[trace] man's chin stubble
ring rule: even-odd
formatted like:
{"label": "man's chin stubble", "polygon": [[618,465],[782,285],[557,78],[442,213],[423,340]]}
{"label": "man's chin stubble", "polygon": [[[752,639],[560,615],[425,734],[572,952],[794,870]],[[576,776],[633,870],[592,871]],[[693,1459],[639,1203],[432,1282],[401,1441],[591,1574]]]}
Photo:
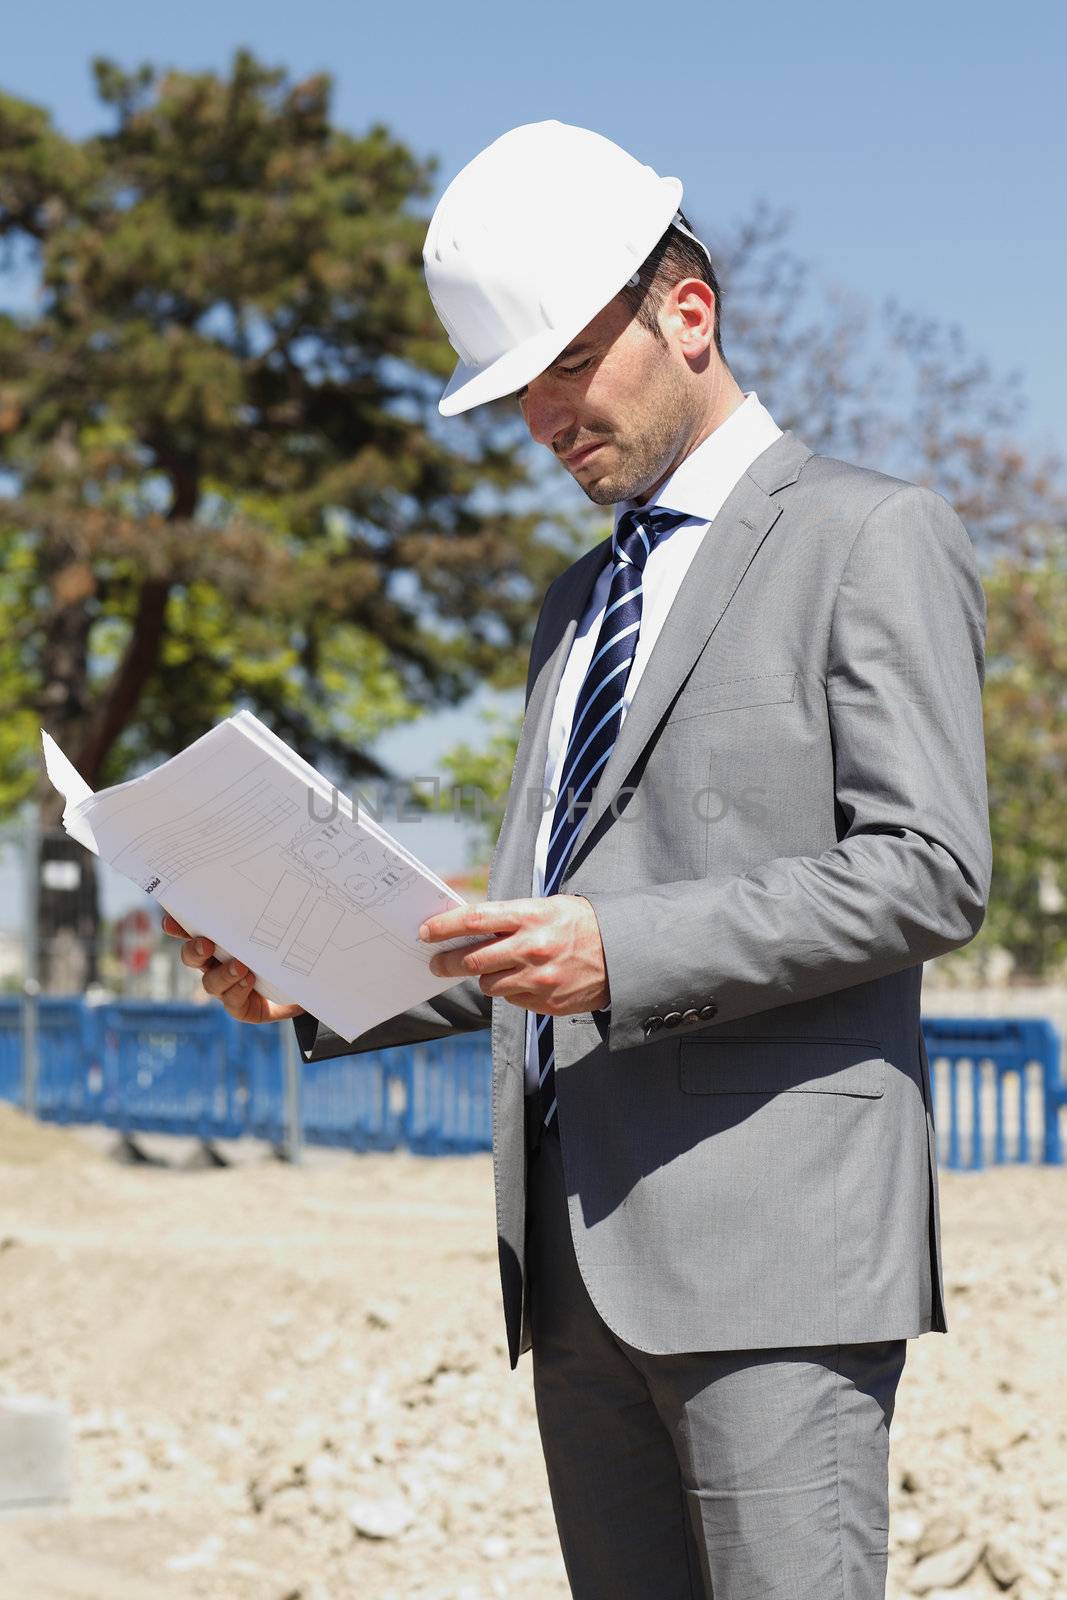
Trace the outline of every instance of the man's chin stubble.
{"label": "man's chin stubble", "polygon": [[[639,439],[639,457],[632,445],[629,459],[623,459],[620,467],[600,475],[591,472],[588,483],[575,479],[591,501],[597,505],[615,504],[646,493],[669,473],[678,456],[690,425],[682,407],[671,406],[670,415],[664,417],[659,426]],[[617,442],[611,442],[609,448],[619,449]],[[591,466],[597,461],[595,455],[591,460]]]}
{"label": "man's chin stubble", "polygon": [[[640,471],[636,472],[630,466],[630,470],[610,470],[600,473],[592,471],[587,475],[579,473],[574,474],[575,481],[593,504],[600,505],[616,504],[643,492],[648,485],[656,481],[655,474],[648,476]],[[591,466],[597,460],[593,456]]]}
{"label": "man's chin stubble", "polygon": [[577,480],[580,487],[592,503],[599,505],[609,505],[632,499],[645,492],[663,476],[667,467],[658,467],[644,472],[632,473],[611,472],[592,479],[588,483]]}

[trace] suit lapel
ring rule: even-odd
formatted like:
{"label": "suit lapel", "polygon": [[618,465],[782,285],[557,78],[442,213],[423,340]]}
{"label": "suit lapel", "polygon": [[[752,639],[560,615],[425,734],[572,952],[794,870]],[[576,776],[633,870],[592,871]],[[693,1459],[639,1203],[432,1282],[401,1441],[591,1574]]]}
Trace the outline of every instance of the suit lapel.
{"label": "suit lapel", "polygon": [[[571,849],[572,862],[624,783],[626,777],[717,626],[751,562],[782,510],[771,494],[794,481],[812,451],[787,429],[753,462],[728,495],[698,549],[645,666],[614,747],[600,777],[588,811]],[[610,559],[611,541],[607,538],[567,570],[543,624],[547,631],[524,719],[507,805],[490,874],[489,898],[526,897],[530,894],[535,846],[541,812],[535,801],[543,783],[550,728],[559,686],[574,637],[599,573]]]}
{"label": "suit lapel", "polygon": [[[610,558],[610,537],[583,556],[561,576],[550,613],[543,615],[544,643],[538,642],[537,657],[531,664],[534,675],[516,754],[506,806],[490,868],[486,897],[491,901],[528,898],[531,894],[536,839],[542,810],[537,797],[542,796],[550,726],[559,685],[574,636],[599,572]],[[492,1014],[494,1077],[505,1069],[503,1064],[524,1061],[527,1011],[514,1005],[493,1003]]]}
{"label": "suit lapel", "polygon": [[763,541],[782,512],[764,484],[780,488],[794,481],[811,451],[787,430],[766,449],[734,486],[700,544],[642,672],[616,742],[599,779],[588,810],[571,848],[571,864],[623,785],[624,781],[708,642]]}
{"label": "suit lapel", "polygon": [[542,811],[537,797],[543,794],[544,773],[551,725],[559,685],[579,623],[600,572],[611,557],[610,537],[579,558],[559,579],[559,592],[544,619],[545,639],[538,647],[539,661],[533,662],[534,678],[519,740],[506,808],[489,876],[488,893],[489,899],[524,898],[530,895],[537,832]]}

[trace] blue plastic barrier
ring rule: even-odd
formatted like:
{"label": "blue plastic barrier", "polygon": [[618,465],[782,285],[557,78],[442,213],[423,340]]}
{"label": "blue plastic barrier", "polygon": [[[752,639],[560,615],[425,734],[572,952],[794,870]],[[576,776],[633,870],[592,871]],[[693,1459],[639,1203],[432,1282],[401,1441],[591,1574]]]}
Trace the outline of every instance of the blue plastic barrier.
{"label": "blue plastic barrier", "polygon": [[100,1121],[101,1101],[104,1086],[99,1009],[86,1006],[76,998],[49,998],[39,1002],[38,1022],[36,1111],[39,1117],[66,1124]]}
{"label": "blue plastic barrier", "polygon": [[[236,1023],[218,1006],[125,1001],[94,1008],[77,999],[44,997],[38,1005],[38,1115],[59,1122],[97,1122],[125,1132],[159,1132],[215,1140],[251,1136],[282,1146],[286,1141],[285,1025],[252,1027]],[[299,1104],[304,1140],[311,1144],[362,1150],[408,1149],[428,1155],[491,1149],[492,1105],[489,1037],[486,1031],[399,1049],[348,1056],[302,1066]],[[977,1170],[990,1162],[1029,1161],[1063,1164],[1062,1124],[1067,1118],[1067,1085],[1062,1077],[1059,1036],[1045,1019],[923,1018],[923,1031],[931,1067],[939,1161],[950,1168]],[[23,1093],[21,1000],[0,997],[0,1097],[21,1104]],[[1018,1139],[1009,1140],[1006,1085],[1018,1082]],[[1031,1142],[1026,1131],[1031,1124],[1041,1131]]]}
{"label": "blue plastic barrier", "polygon": [[492,1073],[488,1038],[475,1034],[413,1047],[413,1058],[409,1078],[405,1144],[415,1152],[427,1154],[463,1153],[492,1148]]}
{"label": "blue plastic barrier", "polygon": [[22,1020],[21,1003],[16,997],[0,997],[0,1099],[21,1104],[23,1096],[23,1076]]}
{"label": "blue plastic barrier", "polygon": [[406,1115],[412,1070],[412,1052],[411,1048],[366,1053],[303,1065],[301,1088],[301,1118],[304,1139],[310,1144],[365,1150],[392,1150],[407,1143]]}
{"label": "blue plastic barrier", "polygon": [[[1062,1078],[1060,1041],[1056,1029],[1046,1019],[923,1018],[923,1027],[935,1098],[935,1127],[938,1123],[938,1090],[947,1088],[948,1126],[938,1126],[938,1160],[951,1169],[979,1170],[989,1163],[1027,1162],[1033,1159],[1029,1128],[1036,1123],[1040,1128],[1037,1159],[1046,1163],[1063,1163],[1059,1113],[1067,1101],[1067,1089]],[[1006,1092],[1010,1084],[1017,1099],[1014,1149],[1009,1149]]]}
{"label": "blue plastic barrier", "polygon": [[[38,1064],[36,1107],[38,1116],[62,1123],[101,1121],[101,1079],[98,1013],[77,997],[43,997],[37,1004]],[[16,997],[0,996],[0,1098],[21,1104],[24,1096],[23,1062],[23,1003]]]}
{"label": "blue plastic barrier", "polygon": [[182,1134],[206,1140],[239,1138],[246,1130],[236,1094],[237,1075],[228,1068],[224,1016],[207,1007],[126,1001],[101,1008],[100,1025],[103,1037],[105,1122],[123,1132],[154,1132]]}
{"label": "blue plastic barrier", "polygon": [[280,1145],[284,1141],[285,1119],[285,1073],[283,1028],[279,1025],[250,1025],[239,1023],[224,1012],[217,1012],[224,1034],[224,1045],[229,1072],[232,1080],[231,1094],[235,1111],[248,1135]]}

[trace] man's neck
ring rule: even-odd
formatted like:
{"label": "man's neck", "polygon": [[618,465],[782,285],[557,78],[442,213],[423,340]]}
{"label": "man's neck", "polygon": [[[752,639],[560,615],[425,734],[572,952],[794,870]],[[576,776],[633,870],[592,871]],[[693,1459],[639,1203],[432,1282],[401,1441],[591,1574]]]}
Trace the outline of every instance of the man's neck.
{"label": "man's neck", "polygon": [[683,461],[737,410],[747,397],[735,382],[730,393],[719,397],[720,402],[700,426],[694,436],[679,453],[655,484],[639,496],[633,496],[633,504],[643,506],[654,500],[664,485]]}

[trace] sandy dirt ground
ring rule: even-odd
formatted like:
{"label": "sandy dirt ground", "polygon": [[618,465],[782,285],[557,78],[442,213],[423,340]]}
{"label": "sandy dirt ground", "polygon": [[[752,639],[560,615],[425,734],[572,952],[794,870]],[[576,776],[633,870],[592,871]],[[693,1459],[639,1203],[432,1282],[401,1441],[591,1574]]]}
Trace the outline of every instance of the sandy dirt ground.
{"label": "sandy dirt ground", "polygon": [[[130,1167],[111,1158],[103,1135],[38,1127],[0,1106],[0,1394],[42,1395],[69,1403],[74,1427],[75,1489],[68,1509],[17,1513],[0,1520],[0,1594],[4,1600],[490,1600],[504,1596],[552,1600],[568,1595],[551,1512],[533,1405],[529,1355],[512,1374],[506,1359],[497,1275],[490,1158],[314,1155],[291,1170],[252,1150],[227,1170],[187,1170],[178,1164],[192,1148],[166,1144],[170,1165]],[[951,1333],[911,1340],[892,1433],[890,1594],[1059,1600],[1067,1595],[1067,1383],[1064,1379],[1067,1170],[1021,1168],[941,1176]]]}

